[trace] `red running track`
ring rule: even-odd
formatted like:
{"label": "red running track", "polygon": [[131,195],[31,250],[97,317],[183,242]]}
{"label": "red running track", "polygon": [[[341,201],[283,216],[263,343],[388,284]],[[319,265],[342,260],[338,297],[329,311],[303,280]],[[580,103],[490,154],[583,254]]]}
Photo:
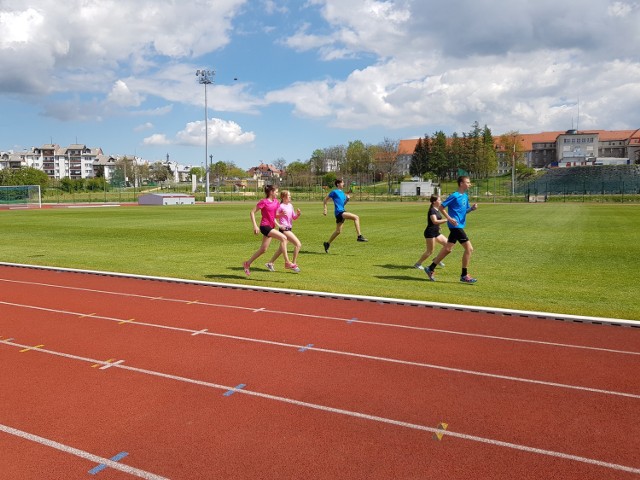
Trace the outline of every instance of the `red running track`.
{"label": "red running track", "polygon": [[640,479],[640,329],[351,300],[42,269],[0,266],[0,476],[3,480],[92,478],[105,479],[145,478],[200,479],[229,478],[398,479]]}

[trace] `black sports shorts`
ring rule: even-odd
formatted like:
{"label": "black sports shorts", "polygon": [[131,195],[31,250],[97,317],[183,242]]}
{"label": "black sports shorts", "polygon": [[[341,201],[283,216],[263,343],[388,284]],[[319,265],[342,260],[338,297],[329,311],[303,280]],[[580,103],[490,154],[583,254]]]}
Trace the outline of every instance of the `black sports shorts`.
{"label": "black sports shorts", "polygon": [[466,243],[469,239],[464,229],[458,228],[451,228],[450,233],[448,239],[448,243],[453,243],[460,242],[461,244]]}
{"label": "black sports shorts", "polygon": [[260,228],[261,233],[266,237],[268,237],[271,230],[273,230],[273,228],[269,226],[265,225],[261,225]]}

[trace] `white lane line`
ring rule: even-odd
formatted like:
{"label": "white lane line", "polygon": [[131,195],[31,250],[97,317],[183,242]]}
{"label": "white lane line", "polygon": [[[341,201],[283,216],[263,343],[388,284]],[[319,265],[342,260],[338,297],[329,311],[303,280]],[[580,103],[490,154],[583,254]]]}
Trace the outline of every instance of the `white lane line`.
{"label": "white lane line", "polygon": [[[386,327],[444,334],[511,342],[566,348],[579,349],[619,354],[640,356],[640,352],[562,343],[482,334],[456,331],[391,323],[368,321],[352,318],[345,318],[268,309],[225,304],[220,304],[198,301],[197,305],[201,306],[234,309],[259,313],[269,313],[321,320],[325,320],[363,324],[381,327]],[[23,284],[55,288],[126,297],[191,305],[193,301],[170,298],[156,297],[145,295],[102,290],[65,286],[43,283],[4,279],[0,279],[0,282]]]}
{"label": "white lane line", "polygon": [[109,467],[140,478],[151,480],[168,480],[167,478],[121,463],[113,461],[67,445],[33,434],[26,432],[1,424],[0,425],[0,431],[33,442],[85,459],[97,464],[103,464]]}
{"label": "white lane line", "polygon": [[[113,367],[142,374],[225,391],[233,390],[237,393],[311,409],[380,423],[432,433],[442,433],[446,436],[510,449],[593,465],[624,472],[640,474],[640,468],[636,468],[589,458],[502,441],[448,430],[444,432],[440,429],[369,414],[296,400],[291,398],[278,396],[245,389],[239,389],[233,386],[227,386],[170,374],[134,367],[130,365],[118,364]],[[56,351],[39,349],[38,352],[81,361],[95,363],[96,360]],[[21,344],[1,342],[16,347],[25,347]],[[101,459],[100,463],[104,463],[105,459]]]}
{"label": "white lane line", "polygon": [[102,366],[98,369],[101,370],[105,370],[121,364],[124,363],[124,360],[119,360],[115,362],[107,362]]}
{"label": "white lane line", "polygon": [[[640,394],[613,391],[595,388],[524,378],[456,368],[433,364],[363,354],[316,347],[312,347],[308,350],[331,354],[364,359],[431,369],[508,381],[581,391],[636,399],[640,399]],[[130,321],[127,325],[136,325],[186,333],[203,335],[282,347],[299,349],[301,346],[286,343],[218,333],[199,331],[178,327],[153,324],[144,322]],[[16,304],[0,301],[0,304],[6,304],[31,309],[74,316],[79,316],[78,312],[66,311],[33,306]],[[84,318],[104,320],[119,323],[123,319],[95,315]]]}
{"label": "white lane line", "polygon": [[626,326],[634,328],[640,328],[640,321],[634,320],[566,314],[550,312],[530,311],[492,307],[435,302],[374,296],[282,288],[278,288],[223,282],[202,281],[190,279],[166,277],[106,271],[23,264],[7,262],[0,262],[0,267],[9,267],[52,272],[60,272],[76,274],[85,274],[101,276],[108,276],[116,278],[165,282],[183,285],[211,287],[240,290],[251,292],[255,291],[300,296],[347,300],[351,302],[359,301],[418,307],[424,307],[475,313],[484,313],[511,316],[518,316],[536,319],[547,319],[598,325]]}

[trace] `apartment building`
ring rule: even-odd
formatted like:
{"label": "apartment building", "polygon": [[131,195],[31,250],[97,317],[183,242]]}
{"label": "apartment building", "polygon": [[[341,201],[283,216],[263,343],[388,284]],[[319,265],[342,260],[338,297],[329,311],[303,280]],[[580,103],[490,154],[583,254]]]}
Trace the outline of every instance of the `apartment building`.
{"label": "apartment building", "polygon": [[73,178],[71,179],[91,178],[95,176],[97,166],[101,163],[108,164],[108,160],[104,160],[104,154],[100,148],[90,148],[85,145],[75,144],[64,147],[54,144],[44,144],[44,145],[20,152],[0,153],[0,168],[8,168],[15,169],[23,167],[30,167],[42,170],[52,179]]}

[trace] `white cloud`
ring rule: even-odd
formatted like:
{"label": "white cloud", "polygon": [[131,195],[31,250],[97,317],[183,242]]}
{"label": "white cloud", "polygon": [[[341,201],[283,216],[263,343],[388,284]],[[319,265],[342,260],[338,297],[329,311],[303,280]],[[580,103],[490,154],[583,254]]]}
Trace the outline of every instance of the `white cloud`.
{"label": "white cloud", "polygon": [[139,125],[136,127],[134,129],[135,132],[139,132],[152,129],[154,127],[153,123],[149,122],[146,122],[146,123]]}
{"label": "white cloud", "polygon": [[[32,108],[35,104],[42,116],[67,121],[99,122],[111,116],[140,117],[138,128],[127,124],[128,131],[151,131],[150,117],[166,116],[186,127],[176,135],[153,134],[144,140],[146,145],[204,145],[204,121],[186,122],[211,114],[222,118],[225,112],[253,115],[252,132],[245,132],[236,122],[212,118],[208,141],[217,145],[246,145],[267,138],[277,119],[292,128],[281,131],[283,136],[309,137],[302,129],[310,125],[325,137],[341,129],[363,132],[412,128],[419,135],[437,129],[465,131],[475,119],[495,130],[562,130],[570,127],[580,98],[583,127],[603,128],[640,126],[640,63],[636,46],[640,44],[640,5],[638,0],[451,0],[445,3],[434,0],[262,0],[254,4],[245,0],[182,3],[169,0],[70,0],[56,3],[49,0],[0,0],[0,108]],[[220,68],[220,74],[207,89],[207,114],[204,110],[204,89],[194,76],[197,68]],[[242,81],[231,80],[238,73]]]}
{"label": "white cloud", "polygon": [[[241,127],[237,123],[216,118],[208,119],[208,141],[210,145],[240,145],[250,143],[254,141],[256,137],[253,132],[243,132]],[[204,146],[205,141],[205,121],[189,122],[184,129],[176,135],[177,143],[184,145]]]}
{"label": "white cloud", "polygon": [[149,146],[153,146],[170,145],[172,142],[168,140],[164,134],[154,134],[145,138],[143,141],[143,145]]}
{"label": "white cloud", "polygon": [[633,10],[638,8],[638,3],[627,3],[618,1],[613,3],[608,7],[607,12],[609,16],[616,17],[626,17],[631,14]]}
{"label": "white cloud", "polygon": [[13,12],[11,11],[0,11],[0,31],[3,33],[0,36],[0,48],[7,48],[15,44],[26,43],[33,38],[33,33],[42,25],[44,20],[41,14],[36,10],[32,8],[27,8],[26,10]]}
{"label": "white cloud", "polygon": [[117,80],[108,96],[108,101],[122,107],[129,107],[138,106],[142,103],[143,99],[141,95],[134,93],[130,90],[125,82],[121,80]]}
{"label": "white cloud", "polygon": [[[635,25],[640,19],[636,3],[601,0],[572,0],[562,3],[546,0],[537,3],[453,0],[449,3],[406,1],[313,0],[310,4],[321,7],[322,14],[332,28],[331,33],[307,23],[283,43],[297,51],[316,50],[320,59],[329,60],[375,54],[376,58],[369,66],[354,70],[346,78],[296,83],[268,94],[264,99],[269,103],[291,103],[295,114],[303,117],[322,118],[339,128],[362,129],[379,126],[390,129],[416,126],[422,130],[431,125],[465,130],[476,119],[497,130],[568,129],[577,113],[577,98],[604,98],[621,108],[626,103],[609,94],[621,82],[630,92],[639,89],[637,53],[634,46],[640,41]],[[601,108],[593,115],[595,124],[609,115]],[[640,120],[640,113],[626,116]],[[578,19],[574,11],[583,12]],[[616,70],[616,78],[609,73]]]}
{"label": "white cloud", "polygon": [[[246,0],[227,0],[212,2],[196,2],[178,3],[168,0],[140,0],[133,2],[114,0],[89,1],[75,0],[53,3],[48,0],[30,0],[28,7],[22,7],[23,2],[3,3],[0,15],[0,62],[3,66],[0,76],[0,91],[35,92],[46,93],[48,89],[67,91],[74,87],[67,85],[67,76],[100,70],[101,75],[94,82],[85,81],[83,89],[99,88],[104,92],[112,84],[121,69],[148,69],[162,58],[189,59],[220,49],[228,43],[232,19]],[[23,81],[25,71],[42,80]]]}
{"label": "white cloud", "polygon": [[268,15],[272,15],[276,13],[287,13],[289,10],[285,5],[279,5],[277,1],[273,0],[263,0],[264,8]]}

